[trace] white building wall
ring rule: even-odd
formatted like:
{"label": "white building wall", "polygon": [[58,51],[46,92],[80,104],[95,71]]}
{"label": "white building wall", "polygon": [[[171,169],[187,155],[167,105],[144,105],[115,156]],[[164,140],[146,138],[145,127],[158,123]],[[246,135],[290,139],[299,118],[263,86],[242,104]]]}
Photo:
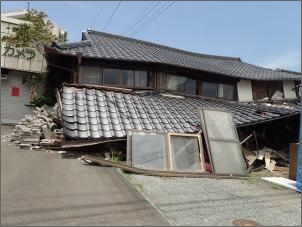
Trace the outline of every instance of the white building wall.
{"label": "white building wall", "polygon": [[[1,84],[1,123],[17,123],[23,118],[25,114],[29,114],[31,112],[31,108],[24,105],[30,103],[30,90],[23,83],[23,76],[27,76],[33,72],[37,73],[46,71],[46,61],[42,54],[37,49],[31,48],[17,48],[12,45],[9,45],[1,42],[1,68],[10,69],[9,74],[7,75],[2,75]],[[1,37],[12,33],[12,28],[21,23],[28,23],[23,20],[27,11],[21,10],[22,11],[6,12],[1,12]],[[65,30],[60,28],[59,26],[53,23],[54,26],[52,31],[55,36],[60,36],[64,37]],[[39,94],[42,95],[44,90],[44,84],[40,84],[38,87]],[[16,96],[11,93],[13,89],[19,90],[19,95]],[[61,42],[65,40],[61,40]]]}
{"label": "white building wall", "polygon": [[241,80],[237,83],[237,87],[238,99],[240,101],[252,101],[253,99],[252,88],[251,81],[245,80]]}
{"label": "white building wall", "polygon": [[[5,75],[5,79],[1,79],[1,123],[17,123],[23,118],[25,114],[30,114],[31,108],[24,105],[30,103],[30,91],[23,83],[23,76],[25,76],[29,73],[18,71],[10,71],[9,75]],[[12,91],[13,87],[19,89],[19,96],[13,96]]]}
{"label": "white building wall", "polygon": [[297,98],[296,93],[294,87],[295,89],[295,82],[293,81],[283,81],[283,85],[284,97],[289,99],[292,98]]}

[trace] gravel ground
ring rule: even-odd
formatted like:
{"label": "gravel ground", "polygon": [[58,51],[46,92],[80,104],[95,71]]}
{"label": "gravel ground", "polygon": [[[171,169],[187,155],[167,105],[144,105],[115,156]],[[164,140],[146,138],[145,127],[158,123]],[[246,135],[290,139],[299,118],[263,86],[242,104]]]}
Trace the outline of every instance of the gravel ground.
{"label": "gravel ground", "polygon": [[245,219],[255,221],[263,225],[269,226],[274,225],[301,226],[301,195],[300,193],[265,182],[260,179],[262,173],[254,173],[251,178],[243,179],[210,179],[204,178],[200,179],[192,178],[167,178],[155,177],[122,173],[134,185],[156,207],[160,210],[165,217],[169,220],[172,225],[218,226],[232,225],[232,222],[237,219]]}

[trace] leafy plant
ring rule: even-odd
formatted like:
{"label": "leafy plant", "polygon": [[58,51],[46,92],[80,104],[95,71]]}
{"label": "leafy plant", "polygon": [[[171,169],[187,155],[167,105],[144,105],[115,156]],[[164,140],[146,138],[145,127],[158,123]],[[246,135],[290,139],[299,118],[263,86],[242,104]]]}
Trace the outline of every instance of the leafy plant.
{"label": "leafy plant", "polygon": [[30,95],[31,101],[32,101],[37,98],[38,94],[37,93],[37,87],[39,83],[45,79],[45,78],[44,74],[34,73],[33,73],[29,75],[25,75],[23,78],[23,84],[30,89]]}
{"label": "leafy plant", "polygon": [[50,98],[43,96],[36,96],[32,101],[31,99],[30,105],[34,107],[41,107],[45,105],[51,105],[51,101]]}
{"label": "leafy plant", "polygon": [[121,157],[121,152],[116,150],[112,150],[114,151],[111,151],[111,153],[110,157],[112,161],[116,162],[120,162],[122,160]]}
{"label": "leafy plant", "polygon": [[14,45],[17,47],[32,47],[36,48],[41,53],[43,53],[44,45],[46,44],[50,44],[55,41],[56,41],[56,37],[52,33],[53,26],[49,20],[47,19],[47,15],[43,12],[39,12],[36,10],[29,10],[25,17],[25,21],[30,23],[23,23],[17,26],[12,28],[12,34],[6,35],[1,38],[3,42]]}
{"label": "leafy plant", "polygon": [[114,161],[115,162],[120,162],[122,159],[122,153],[123,152],[119,151],[118,147],[113,144],[109,144],[107,145],[110,151],[110,160]]}

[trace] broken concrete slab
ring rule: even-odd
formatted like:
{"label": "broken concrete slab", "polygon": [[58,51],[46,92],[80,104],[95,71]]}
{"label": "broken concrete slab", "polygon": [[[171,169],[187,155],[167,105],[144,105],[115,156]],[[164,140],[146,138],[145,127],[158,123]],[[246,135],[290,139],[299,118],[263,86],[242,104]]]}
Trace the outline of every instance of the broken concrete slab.
{"label": "broken concrete slab", "polygon": [[42,128],[42,129],[45,139],[52,139],[52,133],[50,129],[49,129],[47,125],[43,125]]}

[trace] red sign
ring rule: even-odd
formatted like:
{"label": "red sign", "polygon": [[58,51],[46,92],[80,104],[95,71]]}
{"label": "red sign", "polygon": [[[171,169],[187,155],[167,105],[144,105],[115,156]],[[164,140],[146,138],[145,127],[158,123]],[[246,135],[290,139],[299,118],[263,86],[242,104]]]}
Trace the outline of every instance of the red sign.
{"label": "red sign", "polygon": [[20,88],[18,87],[13,86],[12,89],[11,96],[18,96],[19,98],[20,94]]}

